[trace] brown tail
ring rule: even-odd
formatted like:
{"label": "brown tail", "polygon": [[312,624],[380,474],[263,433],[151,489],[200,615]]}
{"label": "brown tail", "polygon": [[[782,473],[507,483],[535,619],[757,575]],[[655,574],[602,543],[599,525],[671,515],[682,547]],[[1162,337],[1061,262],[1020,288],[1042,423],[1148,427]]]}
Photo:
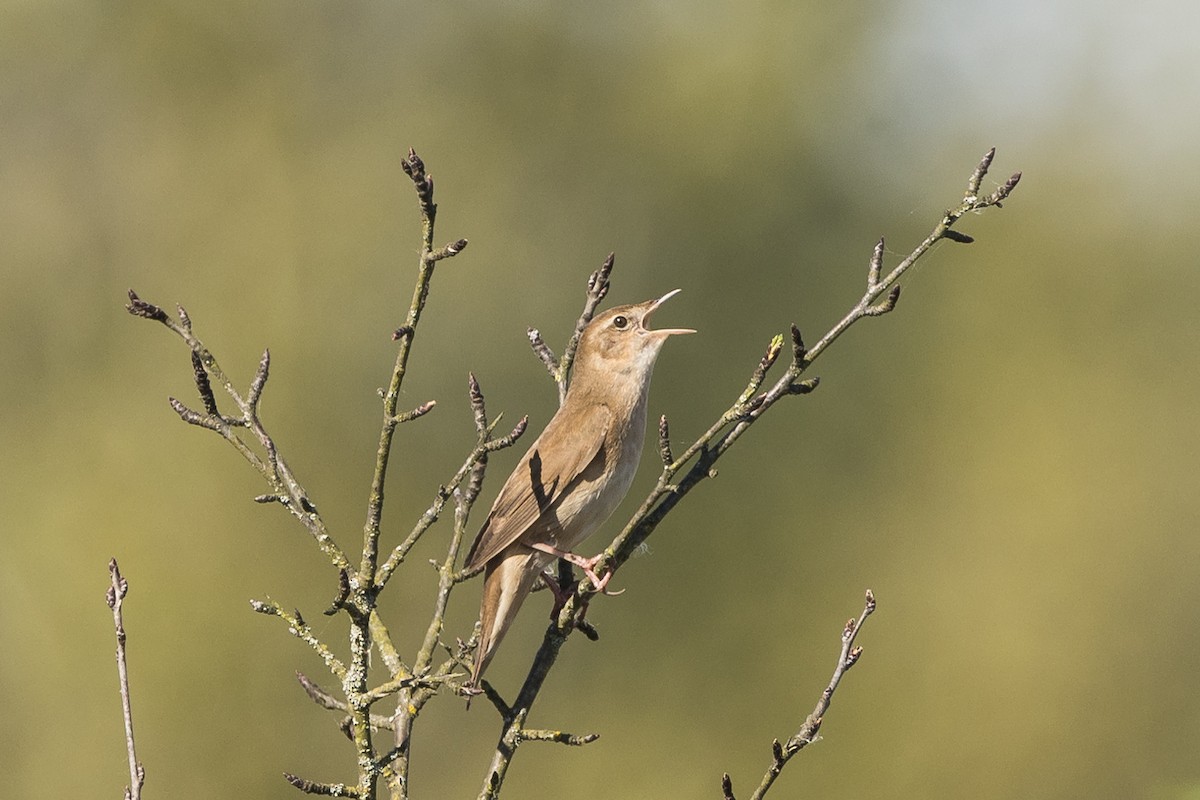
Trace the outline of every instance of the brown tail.
{"label": "brown tail", "polygon": [[480,615],[481,631],[472,675],[466,687],[473,689],[479,689],[482,676],[525,599],[530,592],[540,570],[539,560],[533,552],[523,548],[524,552],[505,552],[488,564],[485,572]]}

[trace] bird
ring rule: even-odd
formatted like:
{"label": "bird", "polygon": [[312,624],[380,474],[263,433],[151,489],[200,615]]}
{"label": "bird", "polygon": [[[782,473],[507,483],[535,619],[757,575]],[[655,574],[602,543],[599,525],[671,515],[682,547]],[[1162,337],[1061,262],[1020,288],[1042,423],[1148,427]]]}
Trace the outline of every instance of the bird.
{"label": "bird", "polygon": [[480,691],[480,682],[497,649],[538,578],[554,559],[563,558],[581,568],[597,590],[603,590],[611,573],[601,578],[593,570],[601,555],[587,560],[571,552],[610,517],[629,489],[639,464],[645,434],[648,392],[652,371],[663,344],[673,335],[696,333],[690,329],[651,329],[646,326],[657,308],[681,290],[676,289],[655,300],[614,307],[595,316],[584,328],[574,357],[570,384],[561,406],[506,480],[464,561],[467,573],[484,568],[479,637],[472,674],[466,686],[468,697]]}

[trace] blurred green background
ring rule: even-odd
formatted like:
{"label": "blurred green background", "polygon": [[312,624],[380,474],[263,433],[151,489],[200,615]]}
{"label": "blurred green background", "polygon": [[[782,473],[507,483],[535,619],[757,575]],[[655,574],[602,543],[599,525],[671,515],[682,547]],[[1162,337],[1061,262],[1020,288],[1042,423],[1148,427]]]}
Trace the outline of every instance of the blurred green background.
{"label": "blurred green background", "polygon": [[[384,540],[394,546],[472,443],[464,379],[474,369],[494,412],[544,425],[556,398],[524,335],[533,324],[559,349],[581,305],[584,280],[611,249],[618,253],[611,302],[639,301],[682,286],[658,322],[701,330],[666,347],[656,375],[650,411],[670,414],[677,447],[696,435],[735,397],[770,337],[795,320],[813,341],[859,298],[873,241],[886,234],[892,264],[924,235],[990,145],[1000,149],[988,190],[1019,168],[1026,176],[1009,204],[959,225],[979,243],[942,246],[912,272],[897,313],[856,327],[816,365],[821,391],[777,406],[665,523],[614,583],[628,593],[593,604],[600,644],[573,637],[552,676],[531,724],[604,735],[584,750],[528,744],[510,775],[506,797],[717,798],[723,770],[746,795],[768,763],[771,739],[793,733],[834,667],[840,627],[871,586],[881,605],[861,639],[867,653],[839,692],[819,743],[785,771],[778,797],[1200,798],[1200,602],[1197,257],[1200,6],[1190,2],[706,2],[612,3],[14,2],[0,6],[0,493],[4,550],[0,563],[0,768],[7,797],[117,797],[126,779],[105,564],[115,554],[133,585],[126,610],[135,710],[149,798],[296,797],[281,771],[328,781],[353,778],[351,747],[293,682],[294,669],[322,677],[320,665],[278,622],[251,614],[247,599],[270,596],[301,611],[342,648],[343,622],[320,617],[336,586],[326,562],[281,509],[251,504],[263,484],[217,437],[179,423],[165,397],[194,397],[185,349],[163,329],[124,314],[126,287],[168,308],[185,303],[200,334],[243,384],[267,344],[275,357],[263,413],[344,546],[357,548],[393,343],[411,291],[419,238],[413,192],[398,163],[411,144],[438,181],[439,242],[468,236],[471,248],[438,271],[402,406],[438,399],[435,413],[401,429]],[[493,710],[445,697],[421,718],[414,749],[414,797],[474,797],[499,727]],[[384,611],[409,653],[427,621],[440,526],[389,590]],[[546,597],[535,597],[489,674],[511,695],[544,628]],[[449,635],[466,635],[477,611],[477,583],[454,595]],[[519,453],[495,458],[485,506]],[[627,504],[630,511],[655,479],[648,462]]]}

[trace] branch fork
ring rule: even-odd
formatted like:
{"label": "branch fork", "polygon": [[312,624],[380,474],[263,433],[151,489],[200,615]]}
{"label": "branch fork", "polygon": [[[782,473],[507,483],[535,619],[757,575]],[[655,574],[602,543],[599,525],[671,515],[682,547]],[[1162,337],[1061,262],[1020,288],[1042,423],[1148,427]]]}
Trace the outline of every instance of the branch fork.
{"label": "branch fork", "polygon": [[[184,422],[218,433],[266,480],[268,491],[254,498],[259,503],[277,503],[298,519],[337,572],[337,594],[326,614],[347,613],[349,656],[343,659],[315,635],[298,611],[289,612],[274,600],[252,601],[254,611],[283,620],[291,634],[308,644],[340,684],[343,698],[336,698],[303,675],[297,678],[314,703],[341,714],[340,724],[356,750],[357,777],[354,783],[321,783],[287,773],[288,783],[309,794],[375,800],[381,778],[394,800],[408,799],[409,744],[414,722],[425,704],[445,686],[461,693],[459,669],[475,641],[460,642],[456,651],[442,640],[448,598],[454,587],[471,576],[456,568],[472,507],[479,494],[490,454],[513,445],[526,431],[528,420],[523,417],[505,436],[493,437],[502,416],[489,420],[478,380],[468,375],[467,393],[475,428],[475,441],[457,472],[436,490],[433,500],[408,534],[381,559],[382,516],[387,475],[397,426],[426,416],[438,405],[433,399],[400,411],[401,390],[436,266],[466,249],[466,238],[434,246],[435,186],[422,160],[411,148],[400,164],[414,186],[421,222],[422,242],[408,315],[392,334],[397,350],[388,386],[380,390],[382,420],[357,566],[333,539],[310,496],[292,472],[261,419],[260,408],[271,370],[271,352],[265,349],[245,393],[238,390],[207,346],[193,332],[193,320],[181,305],[174,316],[129,290],[128,313],[158,322],[180,337],[188,348],[201,411],[170,397],[169,404]],[[646,541],[666,515],[698,484],[716,475],[716,462],[782,397],[813,392],[819,379],[806,377],[807,369],[841,334],[860,319],[888,314],[898,305],[901,276],[941,239],[969,244],[974,239],[952,228],[964,214],[1003,204],[1021,180],[1018,172],[989,194],[980,193],[996,151],[986,153],[969,178],[962,202],[945,212],[928,236],[901,262],[885,273],[883,239],[878,240],[869,259],[864,296],[821,339],[808,348],[795,324],[790,327],[790,358],[778,373],[788,335],[773,335],[742,391],[708,429],[677,456],[665,414],[658,419],[658,452],[662,467],[657,483],[627,524],[595,560],[597,570],[612,575]],[[588,581],[577,581],[549,627],[517,697],[509,704],[484,680],[483,689],[502,717],[503,726],[480,797],[497,797],[516,749],[524,741],[550,741],[576,747],[596,740],[597,734],[574,735],[559,730],[526,728],[525,721],[563,644],[574,629],[598,636],[582,615],[596,588]],[[402,657],[375,606],[379,595],[429,529],[441,518],[449,501],[453,501],[452,530],[442,558],[432,559],[438,581],[433,611],[422,641],[410,661]],[[772,744],[772,762],[755,797],[761,797],[793,754],[815,741],[830,700],[845,673],[863,653],[853,642],[875,605],[869,591],[863,612],[844,627],[837,669],[817,705],[794,736]],[[535,327],[528,330],[529,344],[555,384],[561,403],[565,398],[581,335],[609,291],[614,256],[610,254],[588,279],[584,307],[560,356],[555,354]],[[118,611],[126,588],[114,565],[111,598],[120,644],[124,639]],[[372,649],[379,652],[389,677],[372,685],[368,679]],[[133,753],[130,727],[131,790],[139,792],[144,774]],[[373,705],[394,697],[396,708],[390,716],[370,713]],[[229,398],[235,413],[222,414],[217,401],[217,387]],[[380,730],[391,730],[391,747],[380,749],[374,736]],[[734,800],[732,781],[727,774],[721,783],[725,800]],[[560,577],[573,578],[569,566],[560,566]]]}

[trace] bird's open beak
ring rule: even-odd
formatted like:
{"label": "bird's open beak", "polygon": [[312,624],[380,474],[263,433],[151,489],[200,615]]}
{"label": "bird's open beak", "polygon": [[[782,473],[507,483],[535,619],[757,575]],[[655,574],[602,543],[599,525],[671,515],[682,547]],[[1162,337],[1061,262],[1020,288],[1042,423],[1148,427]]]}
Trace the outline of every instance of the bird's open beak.
{"label": "bird's open beak", "polygon": [[[674,289],[653,302],[643,316],[643,326],[647,323],[655,311],[666,301],[681,291],[680,289]],[[646,329],[648,332],[666,336],[677,334],[691,334],[697,332],[692,329],[680,329]]]}

